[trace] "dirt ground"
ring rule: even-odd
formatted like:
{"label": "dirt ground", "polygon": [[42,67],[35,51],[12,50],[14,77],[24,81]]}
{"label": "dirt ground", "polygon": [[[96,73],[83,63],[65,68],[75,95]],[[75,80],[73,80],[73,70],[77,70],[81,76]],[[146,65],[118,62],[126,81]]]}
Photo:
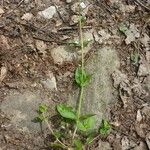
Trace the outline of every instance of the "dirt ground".
{"label": "dirt ground", "polygon": [[[78,23],[76,18],[78,14],[76,7],[76,1],[62,0],[1,0],[0,3],[0,104],[4,101],[6,96],[11,92],[21,92],[26,89],[32,91],[40,91],[44,93],[43,98],[51,97],[52,101],[48,102],[54,104],[66,101],[64,98],[66,94],[74,89],[74,71],[79,62],[77,59],[62,58],[62,61],[52,55],[51,50],[61,46],[66,46],[71,39],[78,36]],[[95,0],[91,1],[86,0],[85,3],[87,6],[84,13],[86,20],[84,27],[84,32],[93,29],[94,42],[91,48],[85,56],[86,62],[95,52],[97,47],[105,45],[112,45],[116,48],[118,56],[120,60],[120,71],[114,72],[111,76],[114,84],[114,88],[118,90],[118,98],[117,102],[111,109],[110,122],[112,126],[112,132],[105,138],[98,138],[93,145],[86,149],[99,150],[128,150],[132,149],[137,150],[146,150],[150,149],[150,0]],[[36,132],[32,134],[17,130],[14,126],[10,126],[10,119],[0,110],[0,150],[37,150],[48,149],[45,143],[47,134]],[[57,86],[57,91],[51,91],[47,88],[43,88],[40,83],[41,79],[45,79],[51,71],[56,78]],[[52,5],[55,12],[52,16],[43,16],[41,12]],[[95,32],[104,37],[104,41],[97,40]],[[103,148],[99,145],[103,144],[101,145],[109,145]],[[106,32],[98,32],[103,30]],[[110,38],[106,34],[109,33]],[[55,86],[50,88],[56,88]]]}

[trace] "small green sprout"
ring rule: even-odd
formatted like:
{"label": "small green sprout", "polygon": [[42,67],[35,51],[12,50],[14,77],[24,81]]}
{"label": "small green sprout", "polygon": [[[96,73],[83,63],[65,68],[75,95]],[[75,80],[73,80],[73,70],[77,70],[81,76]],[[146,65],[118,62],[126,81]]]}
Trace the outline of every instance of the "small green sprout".
{"label": "small green sprout", "polygon": [[133,54],[132,52],[130,58],[133,65],[138,66],[140,58],[140,56],[137,52],[133,52]]}
{"label": "small green sprout", "polygon": [[37,122],[43,122],[44,120],[45,119],[49,116],[46,114],[48,110],[48,106],[44,104],[40,104],[37,112],[38,112],[38,116],[34,118],[36,119],[33,119]]}
{"label": "small green sprout", "polygon": [[127,30],[128,32],[128,28],[125,24],[121,24],[118,28],[120,32],[121,32],[126,35]]}
{"label": "small green sprout", "polygon": [[[77,48],[81,48],[81,44],[80,41],[74,40],[76,41],[72,41],[68,42],[69,46],[72,46]],[[84,48],[87,47],[92,40],[87,40],[83,41],[83,46]]]}
{"label": "small green sprout", "polygon": [[100,127],[99,132],[101,135],[105,135],[109,134],[109,133],[111,129],[111,127],[108,121],[104,120],[103,119]]}

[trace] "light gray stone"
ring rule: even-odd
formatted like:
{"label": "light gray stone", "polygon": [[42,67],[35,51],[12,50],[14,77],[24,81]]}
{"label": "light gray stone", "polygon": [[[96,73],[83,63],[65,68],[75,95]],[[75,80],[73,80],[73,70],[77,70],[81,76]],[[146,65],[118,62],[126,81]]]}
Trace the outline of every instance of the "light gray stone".
{"label": "light gray stone", "polygon": [[47,79],[41,80],[41,84],[46,88],[50,90],[57,90],[56,78],[55,77],[53,74],[54,73],[49,73],[48,77],[49,76]]}
{"label": "light gray stone", "polygon": [[66,3],[71,3],[73,1],[71,0],[66,0]]}
{"label": "light gray stone", "polygon": [[51,6],[46,9],[42,11],[38,12],[38,15],[46,19],[51,19],[54,15],[56,13],[56,9],[55,6]]}
{"label": "light gray stone", "polygon": [[31,13],[26,13],[20,18],[23,20],[29,21],[30,20],[33,18],[33,14]]}

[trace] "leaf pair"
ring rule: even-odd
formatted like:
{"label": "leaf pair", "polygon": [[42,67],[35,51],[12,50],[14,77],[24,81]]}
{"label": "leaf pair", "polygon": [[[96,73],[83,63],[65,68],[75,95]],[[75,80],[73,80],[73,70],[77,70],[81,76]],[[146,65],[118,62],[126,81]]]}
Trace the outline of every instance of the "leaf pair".
{"label": "leaf pair", "polygon": [[77,84],[81,87],[83,87],[87,85],[91,79],[91,75],[86,74],[85,70],[80,67],[79,66],[76,70],[75,75],[75,80]]}
{"label": "leaf pair", "polygon": [[85,115],[80,117],[79,121],[77,123],[77,127],[80,131],[87,132],[93,129],[96,122],[95,115],[91,114],[87,115]]}
{"label": "leaf pair", "polygon": [[73,111],[73,108],[69,106],[67,106],[63,104],[59,104],[58,106],[57,104],[57,110],[62,117],[65,118],[70,119],[78,122],[77,123],[77,128],[81,131],[87,132],[88,131],[92,129],[93,129],[93,128],[95,124],[95,118],[93,114],[92,114],[81,116],[79,120],[78,121],[77,120],[77,116],[75,111]]}

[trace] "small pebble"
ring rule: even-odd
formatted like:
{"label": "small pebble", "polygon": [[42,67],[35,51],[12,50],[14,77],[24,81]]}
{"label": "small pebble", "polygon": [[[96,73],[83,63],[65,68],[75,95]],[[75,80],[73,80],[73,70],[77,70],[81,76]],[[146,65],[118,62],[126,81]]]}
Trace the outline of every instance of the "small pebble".
{"label": "small pebble", "polygon": [[23,20],[29,21],[30,20],[33,18],[33,14],[29,13],[25,13],[21,18]]}
{"label": "small pebble", "polygon": [[71,3],[73,1],[71,0],[66,0],[66,3]]}

